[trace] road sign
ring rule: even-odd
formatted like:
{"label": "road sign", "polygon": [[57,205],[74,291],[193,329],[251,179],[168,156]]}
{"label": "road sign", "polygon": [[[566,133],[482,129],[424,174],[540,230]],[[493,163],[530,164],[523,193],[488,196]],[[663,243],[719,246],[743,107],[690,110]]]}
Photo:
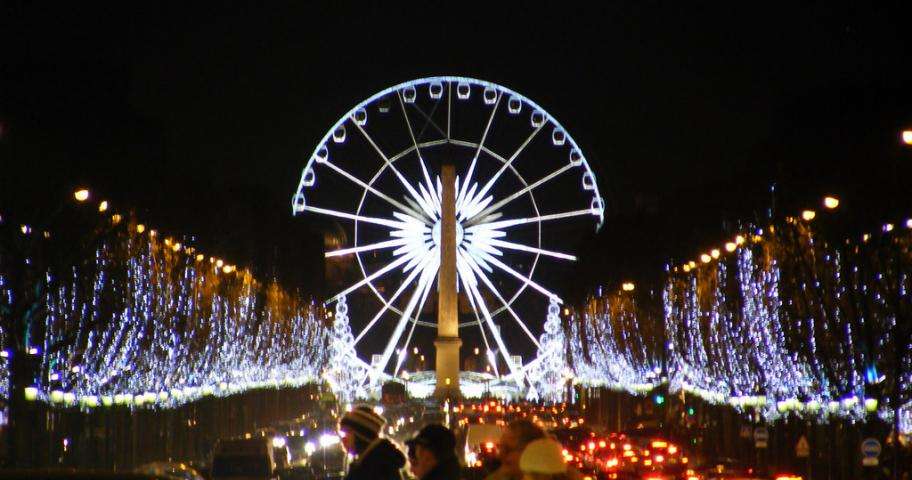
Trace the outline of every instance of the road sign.
{"label": "road sign", "polygon": [[752,428],[748,425],[743,425],[740,429],[740,436],[741,438],[750,439],[752,436]]}
{"label": "road sign", "polygon": [[769,436],[769,433],[766,427],[756,427],[754,430],[753,435],[755,443],[755,447],[764,449],[767,448]]}
{"label": "road sign", "polygon": [[806,436],[802,435],[799,439],[795,447],[795,456],[799,458],[807,458],[810,452],[810,448],[809,443]]}
{"label": "road sign", "polygon": [[879,465],[879,459],[882,449],[880,442],[874,438],[866,438],[861,444],[862,462],[863,466],[875,466]]}

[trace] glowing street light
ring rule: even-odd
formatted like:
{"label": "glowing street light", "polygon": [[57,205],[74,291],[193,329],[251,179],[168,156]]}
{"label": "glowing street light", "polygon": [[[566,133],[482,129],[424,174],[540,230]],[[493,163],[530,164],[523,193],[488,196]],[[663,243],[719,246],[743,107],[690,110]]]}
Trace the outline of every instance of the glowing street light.
{"label": "glowing street light", "polygon": [[622,290],[628,292],[632,291],[636,288],[635,287],[634,283],[630,282],[624,282],[622,285]]}
{"label": "glowing street light", "polygon": [[720,255],[721,254],[719,249],[712,249],[710,253],[713,259],[718,259]]}
{"label": "glowing street light", "polygon": [[712,257],[708,254],[705,254],[705,253],[701,255],[700,258],[703,263],[709,263],[712,261]]}
{"label": "glowing street light", "polygon": [[908,145],[912,145],[912,130],[904,130],[901,135],[902,140],[904,144]]}
{"label": "glowing street light", "polygon": [[102,213],[106,211],[108,209],[108,205],[109,206],[107,201],[103,201],[99,204],[98,209],[98,211]]}
{"label": "glowing street light", "polygon": [[803,220],[808,221],[812,221],[816,216],[816,212],[812,210],[804,210],[801,215]]}
{"label": "glowing street light", "polygon": [[74,198],[79,202],[83,202],[89,199],[89,190],[84,188],[81,189],[79,189],[74,192]]}
{"label": "glowing street light", "polygon": [[738,245],[734,242],[726,242],[725,247],[726,251],[730,253],[735,251]]}
{"label": "glowing street light", "polygon": [[826,196],[823,200],[823,205],[828,209],[834,209],[839,206],[840,202],[838,198],[833,196]]}

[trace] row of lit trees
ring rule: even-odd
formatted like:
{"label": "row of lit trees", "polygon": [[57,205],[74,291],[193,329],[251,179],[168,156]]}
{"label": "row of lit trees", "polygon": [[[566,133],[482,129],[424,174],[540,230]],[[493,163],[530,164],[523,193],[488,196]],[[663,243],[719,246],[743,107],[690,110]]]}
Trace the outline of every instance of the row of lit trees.
{"label": "row of lit trees", "polygon": [[[901,430],[912,430],[909,420],[912,397],[912,220],[883,225],[876,234],[866,234],[856,239],[830,239],[815,223],[816,212],[805,210],[799,216],[782,218],[768,225],[745,228],[721,248],[702,253],[696,260],[668,267],[662,299],[634,295],[632,285],[591,299],[573,324],[569,351],[579,378],[641,390],[666,381],[672,389],[684,389],[718,402],[729,402],[740,408],[755,407],[769,419],[793,411],[820,417],[835,413],[861,419],[873,412],[894,420]],[[836,197],[826,197],[823,208],[834,209],[840,204]]]}
{"label": "row of lit trees", "polygon": [[313,301],[285,291],[273,282],[259,282],[250,272],[202,254],[182,240],[168,237],[126,215],[114,212],[107,201],[93,202],[87,189],[80,189],[42,222],[28,222],[6,214],[0,223],[0,330],[3,346],[0,372],[8,382],[1,393],[13,403],[42,399],[61,404],[80,404],[87,408],[116,404],[171,404],[210,394],[223,394],[256,386],[304,383],[318,378],[326,364],[327,329]]}

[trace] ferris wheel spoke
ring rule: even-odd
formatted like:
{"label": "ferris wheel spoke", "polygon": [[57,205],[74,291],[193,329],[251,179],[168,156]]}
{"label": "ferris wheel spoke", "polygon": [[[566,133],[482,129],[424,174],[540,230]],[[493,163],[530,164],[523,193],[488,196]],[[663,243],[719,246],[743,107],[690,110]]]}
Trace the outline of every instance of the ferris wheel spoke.
{"label": "ferris wheel spoke", "polygon": [[419,188],[422,195],[425,199],[425,203],[431,206],[432,209],[440,216],[440,201],[437,197],[436,192],[432,190],[428,191],[423,184],[419,184]]}
{"label": "ferris wheel spoke", "polygon": [[[516,376],[519,381],[521,381],[520,372],[509,357],[509,352],[505,345],[485,303],[477,287],[469,282],[469,292],[475,299],[476,303],[481,311],[498,347],[500,352],[512,374]],[[468,275],[473,275],[469,271]],[[463,275],[467,274],[464,271]]]}
{"label": "ferris wheel spoke", "polygon": [[485,240],[486,242],[493,246],[509,249],[545,255],[566,260],[574,261],[578,260],[576,256],[559,252],[533,247],[513,242],[499,240],[494,238]]}
{"label": "ferris wheel spoke", "polygon": [[339,249],[325,253],[325,258],[343,256],[356,253],[401,246],[409,243],[412,239],[404,238],[397,238],[395,239],[356,247]]}
{"label": "ferris wheel spoke", "polygon": [[577,216],[586,215],[594,215],[593,210],[591,208],[578,210],[530,217],[502,220],[493,222],[481,223],[470,226],[465,229],[468,232],[484,229],[500,229],[530,223],[555,220]]}
{"label": "ferris wheel spoke", "polygon": [[476,195],[469,203],[459,210],[459,221],[461,222],[468,218],[471,218],[478,214],[481,210],[485,209],[493,200],[493,196],[488,196],[482,199],[480,196]]}
{"label": "ferris wheel spoke", "polygon": [[[421,291],[425,288],[428,283],[433,281],[434,275],[437,269],[423,268],[418,284],[409,301],[401,317],[382,354],[379,366],[380,371],[384,370],[404,330],[406,324],[410,319],[420,297]],[[427,261],[433,262],[435,258],[431,255]]]}
{"label": "ferris wheel spoke", "polygon": [[445,138],[447,138],[447,134],[432,117],[436,111],[439,104],[439,102],[435,102],[435,105],[430,114],[426,113],[417,103],[411,103],[412,107],[425,119],[425,124],[417,136],[419,142],[423,137],[423,135],[429,125],[431,126]]}
{"label": "ferris wheel spoke", "polygon": [[[380,310],[362,330],[354,340],[353,345],[357,344],[379,320],[382,316],[406,289],[422,271],[419,267],[412,270],[406,278],[400,285],[388,301],[384,301],[384,305]],[[435,255],[439,255],[439,250],[434,249],[425,253],[421,258],[421,262],[426,262],[429,256]]]}
{"label": "ferris wheel spoke", "polygon": [[[385,163],[393,172],[407,192],[420,204],[422,203],[420,196],[402,174],[389,159],[360,124],[352,119],[352,122],[371,145]],[[433,217],[433,212],[426,210],[425,211],[429,219]]]}
{"label": "ferris wheel spoke", "polygon": [[569,163],[557,169],[549,174],[533,183],[528,185],[507,197],[491,205],[472,217],[469,217],[469,223],[485,218],[490,213],[498,210],[507,204],[527,193],[555,178],[574,167]]}
{"label": "ferris wheel spoke", "polygon": [[309,205],[305,205],[300,208],[304,210],[325,215],[354,220],[374,224],[386,226],[392,228],[399,229],[408,228],[409,224],[406,222],[381,218],[354,214]]}
{"label": "ferris wheel spoke", "polygon": [[474,249],[472,253],[477,253],[481,258],[521,281],[526,285],[530,286],[544,295],[549,298],[554,298],[559,303],[563,303],[562,299],[554,293],[546,289],[528,277],[518,272],[502,262],[492,255],[479,249]]}
{"label": "ferris wheel spoke", "polygon": [[479,196],[484,196],[493,186],[497,180],[507,168],[511,166],[514,161],[535,137],[544,126],[544,123],[533,130],[529,136],[525,140],[502,166],[498,170],[485,184],[483,188],[480,191]]}
{"label": "ferris wheel spoke", "polygon": [[[411,139],[412,139],[416,154],[418,158],[427,189],[433,190],[433,185],[424,160],[419,147],[407,113],[405,108],[405,104],[399,91],[397,95],[405,123],[407,127]],[[432,204],[437,204],[440,202],[439,198],[434,198]],[[424,188],[422,188],[422,194],[426,193]]]}
{"label": "ferris wheel spoke", "polygon": [[539,342],[528,328],[511,307],[509,303],[505,300],[497,288],[493,284],[488,277],[475,263],[471,257],[467,257],[465,261],[472,269],[477,277],[480,278],[487,287],[504,306],[518,324],[531,340],[536,347],[540,348]]}
{"label": "ferris wheel spoke", "polygon": [[427,130],[428,126],[432,126],[446,139],[446,133],[432,117],[436,112],[441,103],[442,102],[436,101],[429,114],[424,112],[418,105],[414,103],[412,104],[415,110],[419,112],[424,118],[425,122],[417,136],[417,140],[420,141],[424,138],[424,135]]}
{"label": "ferris wheel spoke", "polygon": [[[417,321],[420,314],[423,310],[431,288],[433,281],[426,282],[426,284],[421,297],[415,318],[411,326],[404,345],[401,350],[402,354],[398,356],[396,364],[393,373],[393,377],[397,376],[402,363],[407,355],[409,345],[418,322]],[[435,276],[436,274],[436,268],[435,270]]]}
{"label": "ferris wheel spoke", "polygon": [[475,167],[479,156],[494,120],[497,110],[502,99],[502,93],[498,93],[496,101],[481,138],[479,142],[471,163],[468,169],[463,183],[456,200],[457,210],[464,199],[467,192],[468,186],[471,182]]}
{"label": "ferris wheel spoke", "polygon": [[422,213],[419,213],[421,209],[412,209],[390,197],[374,187],[366,183],[340,167],[328,161],[324,164],[352,182],[365,189],[399,209],[403,212],[408,214],[429,224],[429,223]]}
{"label": "ferris wheel spoke", "polygon": [[[466,297],[469,301],[471,309],[475,316],[478,327],[486,349],[486,355],[492,351],[481,318],[478,313],[478,308],[475,302],[474,296],[468,293],[470,291],[470,287],[468,283],[469,279],[464,275],[459,274],[459,280],[467,294]],[[460,267],[459,264],[465,262],[465,259],[460,256],[457,256],[457,270],[465,270],[466,266]],[[493,366],[495,375],[499,377],[499,372],[495,361],[492,366]]]}
{"label": "ferris wheel spoke", "polygon": [[398,258],[385,266],[362,279],[331,298],[325,302],[326,305],[330,304],[351,292],[369,283],[414,258],[414,254],[407,254]]}

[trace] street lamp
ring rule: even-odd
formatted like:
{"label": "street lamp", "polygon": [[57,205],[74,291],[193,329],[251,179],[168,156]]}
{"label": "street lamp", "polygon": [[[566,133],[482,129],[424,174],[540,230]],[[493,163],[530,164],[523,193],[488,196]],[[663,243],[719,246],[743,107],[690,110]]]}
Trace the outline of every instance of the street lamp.
{"label": "street lamp", "polygon": [[823,200],[823,204],[826,208],[831,210],[836,208],[839,206],[840,202],[838,198],[834,196],[826,196]]}
{"label": "street lamp", "polygon": [[635,287],[634,283],[630,282],[624,282],[622,285],[622,290],[628,292],[632,291],[636,288]]}
{"label": "street lamp", "polygon": [[908,129],[903,131],[902,132],[901,137],[904,144],[908,145],[912,145],[912,130]]}
{"label": "street lamp", "polygon": [[74,193],[74,197],[77,201],[82,202],[88,200],[89,196],[89,190],[84,188],[83,188],[76,190]]}
{"label": "street lamp", "polygon": [[801,214],[802,218],[806,221],[810,221],[814,219],[816,216],[816,212],[812,210],[803,210]]}

